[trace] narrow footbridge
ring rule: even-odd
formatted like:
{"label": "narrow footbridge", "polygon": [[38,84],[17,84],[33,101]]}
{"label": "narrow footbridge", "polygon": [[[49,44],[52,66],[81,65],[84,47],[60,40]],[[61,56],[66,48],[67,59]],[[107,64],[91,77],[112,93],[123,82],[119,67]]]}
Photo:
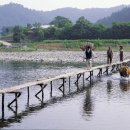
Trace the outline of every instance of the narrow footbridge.
{"label": "narrow footbridge", "polygon": [[[63,96],[65,95],[65,88],[66,80],[68,77],[69,87],[71,83],[71,77],[77,76],[76,77],[75,82],[74,82],[77,87],[79,83],[79,79],[81,79],[82,77],[83,85],[85,80],[89,81],[90,85],[91,84],[93,79],[92,78],[94,75],[95,69],[97,73],[96,75],[97,77],[101,77],[103,75],[109,75],[109,73],[118,72],[123,62],[124,63],[130,63],[130,59],[127,59],[122,62],[118,62],[110,64],[106,64],[94,67],[93,67],[90,69],[83,68],[74,72],[67,73],[52,77],[44,78],[34,81],[14,86],[8,88],[4,88],[0,89],[0,93],[2,96],[2,101],[1,99],[2,105],[2,111],[4,111],[4,105],[5,95],[8,94],[14,94],[15,96],[14,100],[8,104],[9,109],[13,103],[15,103],[17,109],[17,101],[18,99],[21,95],[21,90],[26,88],[27,90],[27,95],[29,100],[30,91],[29,89],[33,86],[40,86],[40,91],[39,91],[35,94],[36,98],[41,92],[42,94],[42,99],[43,97],[43,92],[44,88],[48,86],[48,84],[51,88],[50,93],[51,98],[52,96],[52,91],[54,86],[53,85],[53,81],[61,80],[62,82],[62,83],[59,87],[60,92],[64,95]],[[88,73],[87,77],[86,77],[85,73]]]}

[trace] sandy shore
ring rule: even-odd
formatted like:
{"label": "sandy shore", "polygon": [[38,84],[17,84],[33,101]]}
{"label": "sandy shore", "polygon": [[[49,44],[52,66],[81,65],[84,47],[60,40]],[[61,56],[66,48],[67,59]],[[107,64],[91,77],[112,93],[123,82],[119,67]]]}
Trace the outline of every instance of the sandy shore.
{"label": "sandy shore", "polygon": [[[47,62],[56,63],[54,62],[65,63],[70,62],[75,63],[79,63],[83,62],[83,58],[84,52],[82,51],[36,51],[32,52],[0,52],[0,60],[7,60],[11,61],[9,60],[18,61],[32,61],[43,62]],[[105,51],[103,52],[95,52],[97,56],[98,57],[93,59],[95,63],[106,63],[106,53]],[[113,61],[113,62],[118,61],[119,61],[119,54],[118,52],[114,52]],[[130,58],[130,52],[125,52],[124,55],[124,59],[126,59]]]}

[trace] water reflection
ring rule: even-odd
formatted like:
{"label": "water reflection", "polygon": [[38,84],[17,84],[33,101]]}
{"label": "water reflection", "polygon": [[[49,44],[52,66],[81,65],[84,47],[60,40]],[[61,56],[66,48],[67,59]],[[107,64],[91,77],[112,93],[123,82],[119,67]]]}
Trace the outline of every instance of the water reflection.
{"label": "water reflection", "polygon": [[77,90],[73,92],[69,92],[69,93],[61,97],[53,97],[49,100],[44,102],[42,99],[41,102],[38,104],[33,105],[29,105],[29,100],[27,100],[27,102],[25,110],[24,110],[20,113],[19,114],[17,110],[19,106],[16,107],[16,110],[15,110],[12,108],[9,109],[14,113],[14,115],[7,118],[4,118],[4,116],[5,112],[3,110],[2,113],[2,118],[0,120],[0,128],[9,127],[11,127],[9,126],[13,123],[20,123],[23,118],[32,114],[33,113],[35,113],[49,106],[51,106],[57,103],[63,102],[64,101],[68,99],[69,98],[74,98],[74,96],[78,96],[77,95],[84,92],[85,90],[86,92],[86,87],[82,87],[84,88],[77,89]]}
{"label": "water reflection", "polygon": [[[91,93],[93,86],[96,82],[95,80],[92,85],[88,84],[87,86],[79,86],[79,89],[76,89],[76,91],[70,92],[69,90],[68,94],[63,95],[65,96],[59,97],[54,97],[54,96],[49,99],[51,100],[45,101],[44,101],[40,99],[40,103],[38,104],[33,105],[29,105],[29,98],[27,101],[25,110],[24,110],[20,113],[19,114],[17,110],[19,106],[16,107],[16,110],[15,110],[11,108],[10,109],[14,114],[14,115],[8,118],[2,118],[0,120],[0,128],[9,127],[10,127],[11,124],[16,123],[20,123],[22,119],[26,117],[27,116],[31,115],[32,113],[36,113],[41,110],[49,106],[53,106],[54,104],[61,103],[64,101],[74,97],[82,93],[85,93],[85,98],[82,108],[83,106],[83,116],[84,116],[86,120],[90,120],[93,114],[94,109],[93,102],[91,95]],[[3,116],[4,117],[4,110],[2,114]]]}
{"label": "water reflection", "polygon": [[110,94],[112,90],[112,80],[107,80],[107,93]]}
{"label": "water reflection", "polygon": [[[94,114],[94,109],[96,109],[94,105],[95,103],[95,102],[92,97],[92,95],[93,87],[89,85],[83,87],[79,86],[80,89],[76,89],[76,91],[72,92],[67,92],[69,93],[61,97],[52,97],[50,100],[42,102],[44,101],[40,100],[42,101],[38,104],[33,105],[29,105],[29,100],[27,100],[26,106],[24,110],[19,113],[17,112],[19,111],[15,111],[13,116],[7,117],[9,118],[4,118],[4,112],[3,110],[3,115],[0,120],[0,128],[10,127],[12,124],[17,123],[21,123],[23,119],[27,116],[29,116],[33,113],[36,113],[49,106],[53,106],[55,104],[60,103],[64,101],[70,99],[68,98],[73,98],[81,93],[85,93],[85,96],[84,101],[82,105],[83,114],[81,115],[86,119],[84,120],[88,121],[92,120],[92,118]],[[106,83],[107,89],[104,91],[109,95],[110,95],[114,87],[114,81],[112,80],[107,80],[107,85]],[[122,91],[128,91],[130,87],[130,82],[128,82],[125,84],[123,84],[127,82],[123,82],[120,79],[120,87]],[[94,88],[95,90],[95,85]]]}
{"label": "water reflection", "polygon": [[86,120],[89,120],[93,114],[93,108],[94,110],[93,103],[91,95],[91,89],[93,88],[88,88],[86,92],[85,98],[83,106],[83,111],[84,109],[83,113],[83,117],[84,116]]}
{"label": "water reflection", "polygon": [[[118,79],[116,80],[112,78],[105,77],[105,81],[98,78],[98,82],[94,81],[93,87],[89,85],[82,87],[79,82],[78,90],[74,85],[75,89],[71,88],[71,92],[68,87],[74,87],[72,86],[68,86],[66,85],[68,93],[63,96],[59,97],[52,97],[47,101],[39,99],[41,101],[37,104],[31,105],[31,96],[26,99],[28,100],[24,102],[24,107],[21,111],[17,111],[23,107],[19,106],[17,108],[13,107],[14,109],[10,109],[13,113],[13,115],[11,116],[6,117],[8,111],[3,109],[2,108],[2,112],[0,122],[0,128],[4,128],[8,127],[8,129],[12,125],[17,128],[16,124],[14,123],[19,123],[24,122],[24,117],[32,118],[31,114],[35,113],[39,113],[47,107],[56,105],[58,107],[57,103],[61,103],[66,100],[74,98],[75,101],[75,97],[81,94],[84,95],[83,100],[78,98],[78,104],[80,101],[81,105],[82,115],[78,113],[79,114],[79,118],[75,119],[76,124],[77,120],[81,125],[83,122],[84,129],[88,126],[93,127],[91,126],[96,124],[96,123],[94,124],[94,120],[96,120],[97,124],[99,124],[102,119],[100,120],[101,115],[100,116],[100,112],[101,108],[97,107],[98,103],[101,107],[105,107],[106,110],[110,110],[111,111],[113,115],[109,115],[112,117],[116,115],[114,115],[115,109],[115,103],[113,102],[113,98],[118,101],[118,97],[119,98],[123,98],[119,95],[123,92],[125,92],[129,90],[130,86],[130,82],[122,82],[122,81]],[[25,68],[23,68],[25,71],[32,75],[32,77],[34,76],[33,69],[29,72],[30,69],[29,69],[31,65],[25,65]],[[12,71],[8,70],[12,73],[16,70],[11,68],[19,67],[13,63],[12,67],[6,67],[11,69]],[[44,69],[37,66],[38,70],[38,72],[43,72],[41,75],[42,76],[44,75]],[[20,76],[22,71],[20,67],[17,71]],[[102,117],[102,118],[106,118],[108,115],[108,113],[105,113]],[[43,119],[45,118],[46,120],[46,116],[42,115],[40,115]],[[49,71],[49,69],[47,69],[47,70],[49,74],[52,70],[54,73],[53,69]],[[108,105],[108,100],[105,99],[110,99],[111,101]],[[31,118],[29,122],[29,123],[33,123]],[[71,122],[71,120],[66,120],[66,122]],[[81,115],[85,120],[85,122],[81,117],[80,119]],[[12,77],[16,78],[16,77],[13,73],[14,77],[13,75]],[[104,113],[104,111],[101,111],[101,114]],[[62,117],[66,116],[63,113]],[[75,105],[72,102],[72,106]],[[97,114],[97,108],[99,113]],[[59,115],[59,112],[55,113]],[[63,125],[59,127],[63,128]],[[105,120],[103,123],[106,124]],[[74,106],[74,108],[77,107],[78,106]],[[107,121],[111,123],[113,122],[109,121]],[[109,109],[106,108],[109,106]],[[38,114],[35,116],[38,117]],[[23,73],[23,77],[25,76]],[[69,107],[71,108],[71,104]],[[73,109],[76,113],[75,109]],[[120,106],[119,101],[118,103]],[[88,83],[86,80],[85,83],[87,82]],[[64,70],[65,71],[66,67]],[[98,84],[99,81],[99,86]],[[111,95],[111,100],[110,98]],[[117,108],[116,111],[117,113]],[[24,125],[23,123],[22,126]],[[42,129],[42,124],[41,127]]]}
{"label": "water reflection", "polygon": [[120,82],[120,89],[123,91],[121,92],[129,91],[130,89],[130,83],[129,79],[121,79]]}

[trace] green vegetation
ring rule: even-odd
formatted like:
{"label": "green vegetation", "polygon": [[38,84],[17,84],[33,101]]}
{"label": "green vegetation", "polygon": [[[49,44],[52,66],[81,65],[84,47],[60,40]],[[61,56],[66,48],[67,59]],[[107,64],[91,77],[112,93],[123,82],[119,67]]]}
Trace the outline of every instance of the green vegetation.
{"label": "green vegetation", "polygon": [[50,24],[50,26],[46,28],[42,28],[41,24],[40,23],[36,23],[32,25],[30,24],[26,24],[28,25],[24,27],[22,26],[8,27],[3,30],[1,39],[13,40],[12,41],[12,48],[7,48],[1,47],[0,50],[3,51],[31,51],[43,49],[50,50],[55,50],[53,49],[60,50],[80,50],[80,47],[87,44],[94,44],[97,50],[106,50],[107,46],[112,46],[113,50],[117,50],[119,45],[123,45],[125,47],[126,51],[130,50],[130,23],[113,23],[112,27],[106,27],[100,24],[94,24],[89,21],[83,17],[81,17],[77,20],[75,24],[73,24],[68,18],[60,17],[62,16],[57,16]]}
{"label": "green vegetation", "polygon": [[[101,24],[94,24],[89,21],[83,17],[83,16],[78,19],[75,24],[71,22],[68,18],[60,17],[62,16],[57,16],[51,23],[50,21],[50,26],[46,28],[42,27],[40,23],[36,23],[32,25],[31,24],[27,24],[27,26],[16,26],[12,28],[4,28],[3,32],[2,33],[3,36],[10,35],[10,37],[12,33],[12,38],[13,42],[19,43],[33,42],[39,42],[45,40],[57,40],[55,39],[64,40],[69,40],[92,39],[129,39],[130,37],[130,22],[126,23],[112,23],[114,24],[110,27],[107,27]],[[76,44],[75,42],[75,46],[77,46]],[[100,44],[102,43],[97,43]]]}
{"label": "green vegetation", "polygon": [[[91,40],[87,40],[81,39],[83,40],[45,40],[42,42],[37,43],[33,43],[29,45],[30,49],[32,46],[32,48],[41,49],[53,49],[55,48],[51,48],[49,45],[50,44],[59,44],[61,46],[62,43],[63,47],[64,48],[58,48],[58,45],[56,49],[65,50],[81,50],[80,47],[87,44],[93,44],[95,46],[96,50],[98,50],[102,51],[107,49],[109,45],[110,46],[114,49],[112,50],[117,50],[119,49],[119,45],[123,45],[125,50],[128,51],[130,50],[130,39],[116,39],[118,40],[112,39],[101,39]],[[43,48],[38,48],[39,45],[45,45],[48,44],[48,47],[49,48],[47,48],[43,46]]]}
{"label": "green vegetation", "polygon": [[74,51],[81,50],[80,47],[87,44],[92,44],[94,45],[96,50],[99,51],[106,51],[109,45],[110,46],[112,47],[114,51],[118,51],[119,47],[119,45],[123,45],[124,46],[124,50],[126,51],[130,51],[130,39],[121,39],[123,40],[119,39],[118,40],[108,39],[101,39],[91,40],[87,40],[81,39],[83,40],[45,40],[41,42],[22,43],[13,43],[13,46],[11,48],[1,47],[0,46],[0,51],[12,51],[10,52],[19,51],[17,52],[22,51],[29,51],[46,50],[72,50]]}

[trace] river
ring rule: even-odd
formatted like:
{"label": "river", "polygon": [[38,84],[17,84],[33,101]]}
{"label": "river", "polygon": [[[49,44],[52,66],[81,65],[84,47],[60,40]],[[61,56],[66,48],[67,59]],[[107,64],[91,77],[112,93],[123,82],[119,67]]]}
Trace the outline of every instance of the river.
{"label": "river", "polygon": [[[5,94],[5,108],[3,113],[0,107],[1,114],[0,112],[0,128],[3,129],[60,129],[58,130],[65,129],[74,129],[97,130],[130,130],[130,125],[129,121],[130,117],[130,81],[121,79],[118,73],[114,73],[113,75],[105,76],[100,77],[102,78],[97,78],[95,74],[94,79],[94,83],[90,86],[88,81],[85,81],[85,85],[82,84],[82,77],[80,80],[78,89],[74,83],[77,77],[71,77],[71,86],[69,89],[67,81],[65,87],[65,95],[64,97],[58,88],[61,84],[60,80],[53,83],[53,93],[51,98],[50,95],[50,87],[48,84],[44,91],[44,100],[41,100],[41,94],[38,95],[39,98],[36,98],[35,95],[41,88],[38,86],[34,86],[30,88],[30,97],[28,101],[27,94],[27,90],[23,89],[20,97],[18,100],[18,107],[16,111],[14,106],[12,109],[7,107],[8,103],[14,99],[14,94]],[[40,78],[62,74],[80,69],[80,67],[75,67],[72,65],[68,66],[54,65],[38,63],[28,62],[8,62],[4,61],[0,63],[0,88],[3,88],[12,86],[35,80]],[[0,100],[1,103],[1,97]]]}

